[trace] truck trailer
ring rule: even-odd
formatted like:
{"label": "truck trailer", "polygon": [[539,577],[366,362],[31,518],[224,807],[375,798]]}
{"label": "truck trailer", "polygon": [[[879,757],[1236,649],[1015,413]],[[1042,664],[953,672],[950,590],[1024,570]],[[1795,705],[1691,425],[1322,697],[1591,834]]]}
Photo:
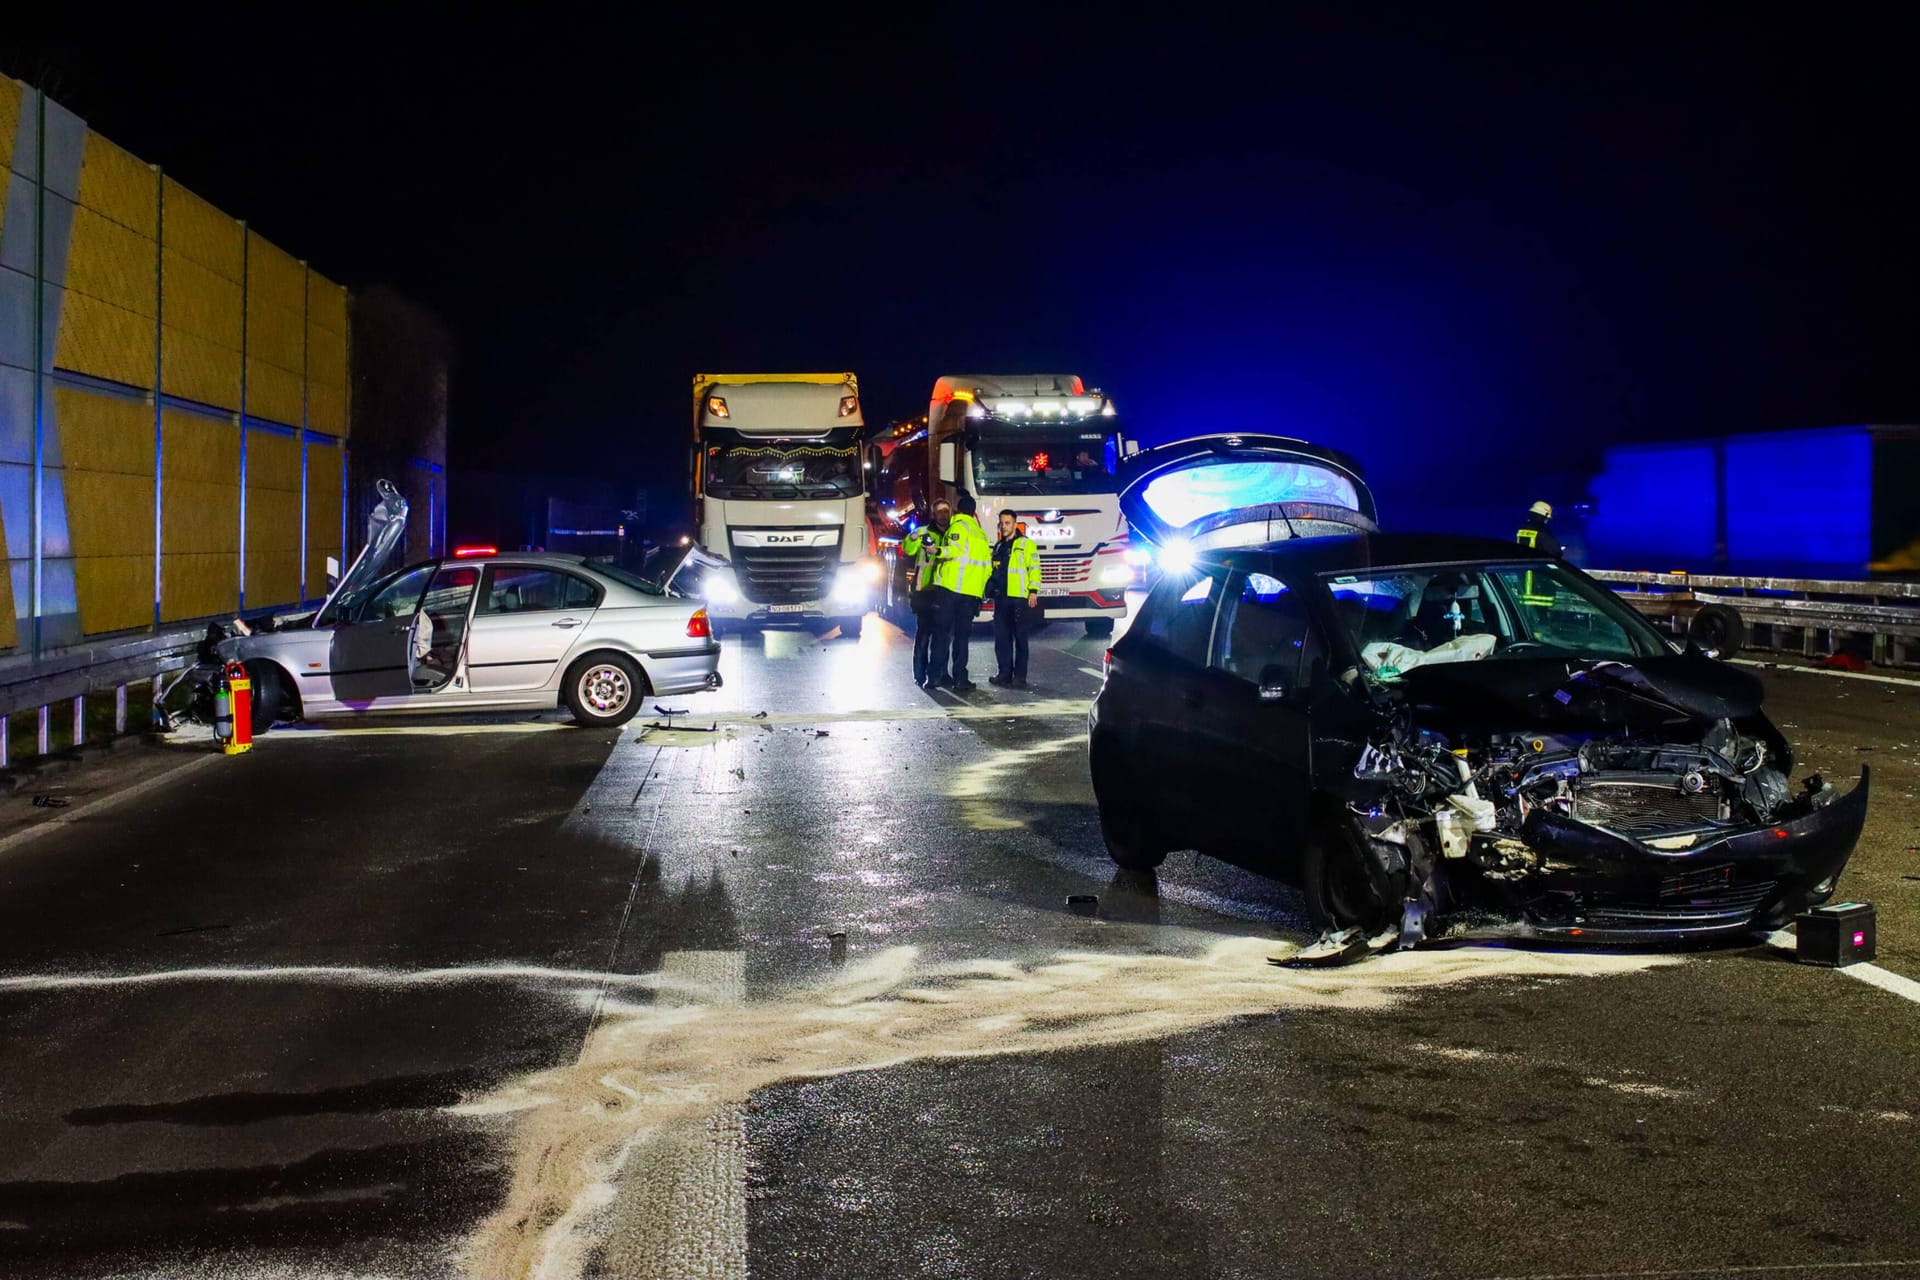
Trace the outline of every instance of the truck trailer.
{"label": "truck trailer", "polygon": [[[992,538],[1000,512],[1011,510],[1037,544],[1042,573],[1041,597],[1044,617],[1082,620],[1091,635],[1111,634],[1115,619],[1125,615],[1125,592],[1137,576],[1118,502],[1115,472],[1120,458],[1138,450],[1123,433],[1112,400],[1072,374],[944,375],[935,382],[925,421],[881,441],[875,480],[881,507],[896,533],[926,520],[933,501],[956,499],[963,490],[977,498],[979,522]],[[905,598],[907,565],[896,563],[889,581],[890,599]]]}
{"label": "truck trailer", "polygon": [[882,569],[866,514],[862,443],[863,425],[857,377],[849,373],[696,375],[693,381],[694,445],[692,476],[696,541],[724,566],[705,573],[702,585],[711,617],[743,626],[796,625],[824,621],[838,622],[844,635],[855,636],[881,585]]}

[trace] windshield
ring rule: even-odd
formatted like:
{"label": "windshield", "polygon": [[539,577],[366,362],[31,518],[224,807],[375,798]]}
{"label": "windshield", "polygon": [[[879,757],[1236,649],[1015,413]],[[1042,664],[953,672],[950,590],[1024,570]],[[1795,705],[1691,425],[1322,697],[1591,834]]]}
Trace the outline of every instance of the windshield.
{"label": "windshield", "polygon": [[975,489],[982,494],[1039,493],[1116,493],[1114,470],[1118,457],[1118,436],[1069,432],[1050,433],[1022,431],[1017,438],[983,438],[972,449]]}
{"label": "windshield", "polygon": [[1655,630],[1605,588],[1558,563],[1538,562],[1511,564],[1470,564],[1370,570],[1363,574],[1325,575],[1336,613],[1372,675],[1391,678],[1415,666],[1485,658],[1628,659],[1667,653],[1667,646]]}
{"label": "windshield", "polygon": [[836,498],[856,496],[861,492],[861,464],[857,445],[781,443],[708,444],[705,455],[704,493],[717,498]]}

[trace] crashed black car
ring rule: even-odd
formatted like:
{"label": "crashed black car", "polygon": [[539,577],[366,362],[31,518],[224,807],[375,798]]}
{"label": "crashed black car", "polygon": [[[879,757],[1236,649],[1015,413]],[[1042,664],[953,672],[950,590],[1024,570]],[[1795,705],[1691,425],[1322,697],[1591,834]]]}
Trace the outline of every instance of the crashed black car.
{"label": "crashed black car", "polygon": [[1830,896],[1864,826],[1869,773],[1845,796],[1816,777],[1792,787],[1793,750],[1762,711],[1759,681],[1695,648],[1679,649],[1600,584],[1572,567],[1504,542],[1378,532],[1359,473],[1337,455],[1289,441],[1239,437],[1149,450],[1122,482],[1129,523],[1158,547],[1162,572],[1142,611],[1112,650],[1090,721],[1090,767],[1108,849],[1123,868],[1153,868],[1173,849],[1193,849],[1300,886],[1323,935],[1317,952],[1347,958],[1436,936],[1515,936],[1597,942],[1664,942],[1769,929]]}

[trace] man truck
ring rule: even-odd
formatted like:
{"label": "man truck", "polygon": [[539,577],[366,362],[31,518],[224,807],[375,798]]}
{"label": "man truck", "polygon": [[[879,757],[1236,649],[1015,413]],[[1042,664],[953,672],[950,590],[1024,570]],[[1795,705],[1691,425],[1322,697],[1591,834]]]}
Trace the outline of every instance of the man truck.
{"label": "man truck", "polygon": [[[1071,373],[1032,375],[946,375],[935,382],[925,423],[897,428],[876,447],[878,504],[898,530],[927,519],[933,502],[967,492],[976,498],[980,523],[993,538],[1000,512],[1011,511],[1036,543],[1041,564],[1041,608],[1048,619],[1082,619],[1089,635],[1111,635],[1115,619],[1125,615],[1125,591],[1137,578],[1125,525],[1119,510],[1115,472],[1119,459],[1138,450],[1122,432],[1112,400]],[[904,599],[904,565],[896,564],[889,588],[893,599]]]}
{"label": "man truck", "polygon": [[881,585],[882,569],[867,519],[862,444],[863,424],[857,378],[850,373],[696,375],[693,382],[694,432],[693,482],[695,538],[703,550],[721,563],[704,574],[702,584],[711,618],[749,627],[836,622],[845,636],[855,636]]}

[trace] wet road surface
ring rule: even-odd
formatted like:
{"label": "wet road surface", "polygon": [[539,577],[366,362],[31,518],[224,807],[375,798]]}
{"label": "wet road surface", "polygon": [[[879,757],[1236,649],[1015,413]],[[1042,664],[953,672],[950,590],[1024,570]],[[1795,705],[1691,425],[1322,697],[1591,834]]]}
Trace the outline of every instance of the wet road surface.
{"label": "wet road surface", "polygon": [[[1304,935],[1288,890],[1180,853],[1154,879],[1117,874],[1102,854],[1083,765],[1084,712],[1105,643],[1055,625],[1036,644],[1031,692],[924,693],[910,686],[900,634],[872,617],[858,639],[784,632],[728,640],[721,694],[669,700],[618,734],[506,719],[294,731],[0,852],[0,1276],[361,1276],[1908,1276],[1920,1266],[1920,1004],[1761,947],[1657,957],[1439,948],[1326,975],[1267,965]],[[1811,768],[1839,782],[1874,764],[1875,807],[1842,893],[1878,902],[1883,966],[1920,979],[1920,688],[1769,673],[1770,705]]]}

